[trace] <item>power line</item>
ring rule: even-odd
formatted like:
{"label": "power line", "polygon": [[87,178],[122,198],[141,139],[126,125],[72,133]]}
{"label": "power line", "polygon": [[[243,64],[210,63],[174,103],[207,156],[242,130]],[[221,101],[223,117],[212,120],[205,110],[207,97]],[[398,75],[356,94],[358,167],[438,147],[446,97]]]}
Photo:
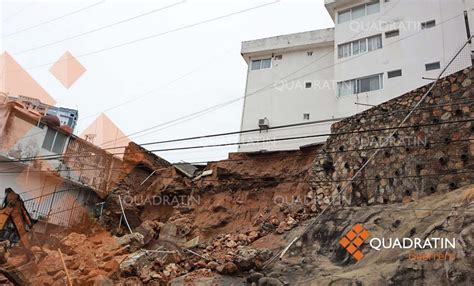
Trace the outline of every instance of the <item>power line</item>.
{"label": "power line", "polygon": [[12,33],[2,35],[2,38],[6,38],[26,31],[30,30],[43,25],[46,24],[51,23],[56,21],[67,17],[78,13],[94,7],[99,5],[105,3],[105,0],[104,0],[93,4],[68,13],[52,19],[24,28]]}
{"label": "power line", "polygon": [[[213,106],[204,110],[199,111],[189,115],[181,117],[177,119],[166,122],[146,129],[133,133],[129,135],[128,136],[132,136],[136,134],[144,132],[162,126],[167,125],[176,121],[182,120],[180,123],[184,122],[189,116],[194,116],[194,118],[211,111],[225,106],[226,105],[256,93],[259,91],[257,90],[250,94],[248,94],[243,97],[238,98],[218,105]],[[398,42],[408,37],[406,37],[394,42]],[[455,17],[452,18],[445,21],[444,22],[448,22],[446,21],[451,20]],[[108,142],[106,142],[101,145],[107,144]],[[119,138],[120,139],[127,137],[126,135],[125,137]],[[116,141],[114,140],[113,140],[109,142]],[[443,24],[443,22],[442,22],[439,24]],[[266,4],[264,5],[268,5],[270,4]],[[292,74],[287,75],[288,76]],[[419,33],[422,31],[418,32]]]}
{"label": "power line", "polygon": [[[408,148],[412,147],[429,149],[433,145],[448,145],[454,143],[458,143],[469,142],[474,141],[474,139],[462,139],[454,140],[447,142],[445,140],[439,141],[432,141],[422,145],[417,143],[411,144],[396,145],[378,146],[369,147],[352,149],[348,149],[329,151],[331,150],[326,151],[310,152],[299,154],[285,154],[265,155],[266,159],[282,158],[318,155],[336,154],[340,153],[359,152],[363,152],[372,150],[383,149],[387,149]],[[54,173],[82,171],[107,170],[111,171],[114,170],[124,170],[124,167],[110,168],[104,168],[97,167],[93,168],[79,168],[75,169],[73,168],[50,171],[48,170],[35,170],[27,171],[27,173]],[[16,168],[20,168],[22,167],[16,166],[17,167],[0,170],[0,174],[11,174],[24,173],[24,171],[7,171]],[[223,160],[224,162],[235,161],[245,161],[249,159],[226,159],[228,160]],[[1,161],[1,163],[13,163],[10,161]],[[56,160],[56,158],[49,158],[43,160]],[[95,165],[82,163],[84,165],[93,166]],[[190,164],[201,162],[186,162]],[[179,163],[173,163],[170,165],[180,164]],[[137,151],[135,153],[139,153],[142,151]],[[91,156],[82,156],[85,157],[93,157]]]}
{"label": "power line", "polygon": [[[209,138],[232,135],[256,132],[260,132],[262,129],[251,129],[249,130],[234,131],[214,134],[205,135],[176,139],[167,140],[161,141],[149,142],[138,144],[139,146],[156,145],[156,144],[169,143],[199,139]],[[320,123],[328,123],[334,121],[338,121],[344,118],[330,118],[332,119],[327,119],[284,125],[269,127],[268,130],[277,129],[288,128],[300,126],[305,126]],[[474,100],[462,100],[458,101],[441,104],[436,104],[424,106],[417,109],[418,110],[431,110],[438,107],[452,106],[464,104],[469,103],[473,103]],[[377,114],[373,114],[372,117],[379,116],[387,117],[389,115],[409,111],[409,109],[399,109],[392,111],[383,111]],[[128,146],[122,145],[124,146],[117,146],[113,147],[103,148],[101,149],[106,151],[116,149],[126,148]],[[26,137],[32,136],[41,133],[39,132],[34,134],[25,136]],[[56,155],[46,155],[52,157],[58,156]],[[87,153],[87,150],[83,151]]]}
{"label": "power line", "polygon": [[71,36],[65,38],[34,47],[19,51],[12,54],[17,55],[41,49],[47,47],[51,46],[73,39],[81,37],[85,35],[93,33],[115,26],[134,20],[138,19],[142,17],[150,15],[179,5],[184,4],[187,0],[182,0],[182,1],[156,9],[143,13],[109,24],[87,31]]}
{"label": "power line", "polygon": [[[212,111],[223,107],[257,93],[263,90],[267,88],[265,87],[271,86],[280,81],[291,75],[296,73],[301,70],[310,65],[317,62],[320,59],[332,53],[328,51],[328,53],[317,59],[308,64],[304,65],[300,68],[293,72],[286,75],[273,83],[251,93],[231,100],[217,105],[212,106],[203,110],[186,115],[176,119],[147,128],[142,130],[122,137],[111,141],[100,144],[103,145],[138,134],[155,129],[161,127],[162,129],[169,128],[169,126],[165,127],[164,126],[171,124],[177,121],[180,122],[173,125],[179,124],[208,113]],[[396,3],[375,20],[379,19],[387,13],[397,5],[400,1],[400,0]],[[262,6],[270,5],[279,2],[279,0],[274,2],[262,5]],[[247,9],[248,10],[256,9],[256,7]],[[355,37],[362,32],[360,32],[353,36]],[[216,18],[221,18],[229,15],[218,17]],[[234,12],[236,13],[242,13],[241,12]],[[443,25],[443,22],[439,23]]]}
{"label": "power line", "polygon": [[[158,128],[169,124],[176,121],[180,121],[182,123],[192,119],[196,118],[209,112],[226,106],[239,101],[263,91],[271,87],[292,75],[312,64],[315,63],[322,58],[332,53],[330,52],[325,55],[308,64],[304,65],[300,68],[282,77],[278,80],[268,84],[258,89],[243,96],[238,97],[222,103],[212,106],[200,111],[192,113],[186,116],[150,127],[143,130],[138,131],[114,140],[115,141]],[[347,62],[366,55],[368,53],[364,53],[357,56],[352,57],[344,61],[336,63],[318,70],[314,70],[306,74],[302,76],[304,76]],[[420,31],[408,36],[392,42],[384,46],[391,45],[418,34],[427,31],[426,29]],[[448,19],[439,23],[438,25],[441,25],[458,17],[464,14],[460,14],[456,16]],[[103,145],[107,143],[114,142],[112,141],[101,144]],[[169,128],[165,127],[161,129]],[[296,78],[291,80],[298,79]]]}
{"label": "power line", "polygon": [[15,16],[19,15],[21,13],[28,8],[36,4],[38,4],[34,2],[31,2],[25,5],[21,8],[12,14],[4,18],[1,22],[4,23],[8,22],[11,19]]}
{"label": "power line", "polygon": [[[221,143],[217,144],[201,145],[167,148],[162,149],[146,150],[149,152],[161,152],[183,150],[208,148],[225,146],[244,145],[260,143],[273,142],[292,140],[296,140],[312,138],[332,136],[336,136],[356,134],[361,134],[373,132],[377,132],[394,130],[403,129],[418,128],[441,125],[471,122],[474,121],[474,118],[464,119],[459,120],[435,122],[422,124],[410,125],[398,127],[390,127],[348,131],[333,133],[324,133],[301,136],[276,138],[269,140],[254,140],[241,142]],[[42,160],[55,160],[63,158],[86,157],[92,157],[78,154],[74,155],[65,154],[63,155],[53,155],[39,156],[15,160],[8,160],[0,161],[0,163],[23,162]],[[149,145],[153,144],[157,144],[183,141],[190,140],[190,138],[183,138],[178,139],[152,142],[148,143]],[[126,154],[123,152],[117,153],[109,153],[106,155],[117,155]],[[212,135],[208,135],[208,138],[219,136],[219,134],[214,134]],[[190,137],[194,140],[195,139],[204,138],[204,136],[199,137]],[[294,125],[304,125],[300,123]],[[96,155],[100,157],[104,155]],[[242,133],[247,131],[241,131]],[[142,152],[141,150],[136,152]]]}
{"label": "power line", "polygon": [[[205,109],[174,120],[153,126],[142,131],[137,132],[130,134],[124,137],[134,136],[134,135],[154,129],[161,127],[170,123],[177,120],[183,120],[179,123],[182,123],[194,118],[198,117],[212,111],[226,106],[233,103],[240,101],[240,100],[264,90],[267,87],[263,86],[265,87],[259,89],[255,91],[251,94],[247,94],[242,97],[239,97],[223,103],[216,105],[210,107]],[[294,71],[288,74],[276,81],[266,86],[272,86],[277,83],[286,78],[302,70],[311,65],[316,63],[323,58],[333,53],[329,52],[311,62],[302,66]],[[399,4],[401,0],[398,0],[393,6],[378,17],[374,20],[377,20],[381,18],[385,15],[392,9]],[[359,32],[352,36],[349,40],[354,38],[363,31],[359,31]],[[188,117],[193,117],[189,119],[185,119]],[[165,127],[160,130],[168,128],[169,127]]]}
{"label": "power line", "polygon": [[[280,0],[275,0],[275,1],[268,3],[263,4],[240,10],[223,15],[211,18],[183,26],[155,34],[119,44],[112,46],[89,52],[81,54],[76,55],[75,58],[80,58],[96,54],[102,53],[106,51],[130,45],[135,43],[144,41],[176,32],[184,30],[201,25],[212,22],[217,21],[229,17],[245,13],[254,10],[275,4],[280,2]],[[56,61],[54,62],[50,62],[34,66],[28,67],[24,69],[18,70],[6,71],[5,73],[18,71],[29,70],[46,66],[56,63],[61,61]]]}

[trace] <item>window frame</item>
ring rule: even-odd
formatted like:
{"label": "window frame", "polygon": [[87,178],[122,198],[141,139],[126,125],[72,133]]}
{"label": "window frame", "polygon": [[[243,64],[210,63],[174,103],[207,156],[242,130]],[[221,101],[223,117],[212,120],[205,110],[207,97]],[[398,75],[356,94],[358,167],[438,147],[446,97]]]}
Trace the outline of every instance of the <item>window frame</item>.
{"label": "window frame", "polygon": [[[352,7],[344,10],[338,11],[337,16],[337,24],[341,24],[347,22],[349,22],[353,20],[361,18],[381,12],[380,11],[381,5],[380,0],[373,0],[373,1]],[[359,16],[357,17],[353,17],[353,10],[359,9],[363,7],[364,9],[364,15]],[[378,7],[377,11],[369,13],[369,11],[368,6],[375,5],[377,3]],[[346,19],[342,21],[340,19],[340,14],[350,13],[347,15],[349,15],[348,19]]]}
{"label": "window frame", "polygon": [[431,19],[433,20],[426,21],[421,23],[421,28],[422,30],[429,29],[435,27],[436,27],[436,19]]}
{"label": "window frame", "polygon": [[433,62],[425,64],[425,71],[428,71],[440,69],[441,67],[440,61],[436,61],[438,62]]}
{"label": "window frame", "polygon": [[396,37],[400,35],[400,30],[398,29],[395,29],[385,32],[385,36],[386,40],[387,38],[391,38]]}
{"label": "window frame", "polygon": [[[47,127],[47,130],[41,148],[50,152],[57,154],[63,154],[68,142],[69,138],[69,136],[53,128]],[[44,145],[47,137],[48,132],[50,132],[50,131],[54,132],[53,138],[50,147]],[[58,152],[56,143],[57,143],[58,135],[59,134],[63,136],[64,136],[64,141],[59,145],[63,145],[60,148],[60,152]]]}
{"label": "window frame", "polygon": [[[399,69],[395,70],[389,71],[387,73],[387,78],[389,79],[397,77],[401,77],[403,75],[402,70],[403,69]],[[394,74],[395,72],[395,76]],[[392,77],[391,75],[392,73]]]}
{"label": "window frame", "polygon": [[[358,78],[343,81],[336,83],[338,84],[338,88],[337,93],[338,91],[338,97],[342,97],[350,95],[352,95],[380,90],[384,88],[383,79],[383,73],[377,73],[379,74],[375,74]],[[361,91],[361,85],[362,87],[361,81],[373,78],[377,78],[376,77],[378,78],[378,84],[379,88],[366,91]],[[350,89],[352,89],[352,93],[348,94],[345,94],[341,95],[341,86],[344,84],[348,84],[350,85]]]}
{"label": "window frame", "polygon": [[[359,39],[344,43],[338,45],[338,59],[349,57],[353,56],[378,50],[383,48],[383,39],[382,34],[377,34],[375,35]],[[380,40],[380,45],[381,46],[376,49],[369,50],[369,39],[374,38],[376,38],[377,36]],[[354,46],[356,42],[359,48],[357,53],[355,55],[354,50]],[[347,46],[349,47],[349,51],[347,55],[345,55],[344,51],[344,47],[345,47]],[[362,46],[364,46],[364,49],[361,49]]]}
{"label": "window frame", "polygon": [[[253,71],[257,70],[268,69],[272,67],[272,58],[270,57],[268,58],[252,59],[250,65],[250,70]],[[267,67],[263,67],[263,62],[268,60],[269,62],[269,66]],[[258,64],[258,68],[254,68],[254,63],[258,63],[256,62],[260,63]]]}

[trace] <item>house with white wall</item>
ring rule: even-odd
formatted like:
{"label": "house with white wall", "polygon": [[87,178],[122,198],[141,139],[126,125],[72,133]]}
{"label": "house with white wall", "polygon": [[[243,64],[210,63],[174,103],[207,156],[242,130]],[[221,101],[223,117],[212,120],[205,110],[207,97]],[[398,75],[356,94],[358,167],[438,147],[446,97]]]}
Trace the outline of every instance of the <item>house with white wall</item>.
{"label": "house with white wall", "polygon": [[[436,78],[444,67],[468,39],[474,29],[474,0],[426,0],[422,1],[406,0],[325,0],[325,6],[336,26],[332,29],[319,30],[242,42],[242,55],[248,65],[247,79],[241,129],[246,130],[262,127],[260,131],[241,134],[240,142],[261,140],[266,142],[258,144],[243,144],[238,147],[240,152],[287,150],[296,149],[305,145],[324,141],[333,121],[350,116],[424,85]],[[471,45],[467,45],[458,56],[444,75],[455,72],[471,65]],[[309,124],[290,128],[278,128],[278,126],[305,123]],[[273,139],[292,137],[297,139],[278,141]]]}
{"label": "house with white wall", "polygon": [[55,125],[47,120],[37,112],[28,109],[17,101],[9,101],[9,97],[0,93],[0,200],[4,199],[2,191],[9,187],[21,196],[29,213],[34,219],[60,226],[68,226],[78,222],[89,212],[95,208],[95,204],[101,201],[113,187],[121,166],[121,160],[111,154]]}

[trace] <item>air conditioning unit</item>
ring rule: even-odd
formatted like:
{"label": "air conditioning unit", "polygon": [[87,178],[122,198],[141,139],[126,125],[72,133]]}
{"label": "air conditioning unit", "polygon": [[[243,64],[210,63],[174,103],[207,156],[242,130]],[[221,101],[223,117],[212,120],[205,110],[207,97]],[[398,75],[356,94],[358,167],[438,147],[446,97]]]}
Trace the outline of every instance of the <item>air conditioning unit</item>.
{"label": "air conditioning unit", "polygon": [[258,120],[258,124],[260,129],[268,129],[269,127],[269,121],[266,117],[262,119],[260,119]]}

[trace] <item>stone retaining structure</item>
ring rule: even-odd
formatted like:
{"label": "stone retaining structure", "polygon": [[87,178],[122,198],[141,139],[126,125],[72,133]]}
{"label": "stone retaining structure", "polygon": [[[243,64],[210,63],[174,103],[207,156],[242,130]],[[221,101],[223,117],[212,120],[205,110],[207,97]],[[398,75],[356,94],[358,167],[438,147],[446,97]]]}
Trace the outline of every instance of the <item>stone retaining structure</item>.
{"label": "stone retaining structure", "polygon": [[333,124],[331,128],[333,133],[319,150],[314,161],[310,196],[318,209],[324,208],[335,197],[334,206],[351,205],[356,206],[406,202],[435,193],[441,193],[474,183],[474,167],[473,163],[474,149],[474,122],[474,92],[473,88],[474,70],[469,68],[441,79],[405,124],[389,142],[364,169],[356,180],[340,196],[336,195],[346,185],[348,181],[394,130],[386,127],[396,127],[429,89],[430,84],[415,90],[358,114]]}

